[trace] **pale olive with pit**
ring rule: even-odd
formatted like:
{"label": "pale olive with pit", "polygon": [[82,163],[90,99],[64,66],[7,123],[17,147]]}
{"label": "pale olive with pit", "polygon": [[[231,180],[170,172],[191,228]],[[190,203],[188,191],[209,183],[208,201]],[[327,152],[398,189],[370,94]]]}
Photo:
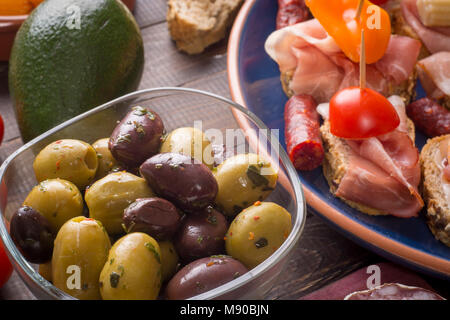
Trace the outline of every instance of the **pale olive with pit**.
{"label": "pale olive with pit", "polygon": [[69,139],[64,139],[53,142],[40,151],[33,164],[33,167],[37,181],[40,182],[48,179],[61,178],[72,182],[81,190],[91,183],[95,177],[98,166],[97,154],[93,147],[87,143],[79,140]]}
{"label": "pale olive with pit", "polygon": [[247,154],[240,154],[227,159],[221,164],[217,168],[214,173],[218,186],[218,192],[215,201],[223,213],[230,217],[234,217],[241,211],[256,202],[265,200],[276,187],[277,179],[277,174],[271,163],[256,154],[251,153]]}
{"label": "pale olive with pit", "polygon": [[99,278],[101,295],[104,300],[153,300],[157,298],[161,287],[162,281],[161,252],[159,245],[156,240],[146,234],[138,232],[134,232],[126,235],[119,239],[110,250],[108,258],[102,270]]}
{"label": "pale olive with pit", "polygon": [[289,235],[291,231],[291,216],[289,212],[282,207],[272,202],[261,202],[249,207],[236,216],[231,224],[227,233],[225,242],[226,246],[226,252],[234,258],[242,262],[247,268],[252,269],[265,260],[278,249]]}
{"label": "pale olive with pit", "polygon": [[44,216],[50,224],[51,230],[55,235],[65,222],[74,217],[81,216],[83,213],[83,201],[81,193],[73,183],[62,179],[50,179],[41,182],[30,191],[23,203],[24,206],[29,206]]}
{"label": "pale olive with pit", "polygon": [[184,127],[182,128],[178,128],[172,131],[164,140],[161,146],[160,153],[179,153],[187,155],[205,164],[211,169],[214,163],[214,158],[211,141],[209,141],[201,130],[191,127]]}
{"label": "pale olive with pit", "polygon": [[179,257],[175,248],[171,241],[162,241],[158,243],[160,247],[161,254],[162,276],[163,282],[167,281],[176,273],[179,262]]}
{"label": "pale olive with pit", "polygon": [[104,177],[108,174],[112,172],[119,166],[116,160],[111,153],[108,146],[109,142],[109,138],[104,138],[98,140],[91,145],[95,150],[97,154],[98,162],[98,168],[95,177],[95,181]]}
{"label": "pale olive with pit", "polygon": [[85,200],[89,210],[90,217],[100,221],[104,226],[110,235],[115,235],[125,232],[122,226],[123,220],[122,220],[124,211],[128,206],[139,198],[147,198],[155,196],[152,191],[144,179],[127,172],[112,173],[97,181],[85,192]]}
{"label": "pale olive with pit", "polygon": [[101,271],[106,262],[111,245],[108,235],[99,221],[81,216],[72,219],[65,223],[59,231],[56,237],[51,266],[53,284],[58,288],[76,298],[84,300],[94,300],[101,299],[98,279]]}

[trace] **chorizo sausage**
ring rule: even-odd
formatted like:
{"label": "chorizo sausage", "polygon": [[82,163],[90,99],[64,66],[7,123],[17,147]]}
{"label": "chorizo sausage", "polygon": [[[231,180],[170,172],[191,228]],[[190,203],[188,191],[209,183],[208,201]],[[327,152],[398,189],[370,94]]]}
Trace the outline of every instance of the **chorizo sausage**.
{"label": "chorizo sausage", "polygon": [[408,116],[420,130],[430,137],[438,136],[450,133],[450,111],[433,100],[429,98],[423,98],[413,102],[407,106],[406,111]]}
{"label": "chorizo sausage", "polygon": [[278,5],[279,7],[276,20],[276,29],[280,29],[284,27],[305,21],[310,18],[309,10],[306,6],[304,0],[278,0]]}
{"label": "chorizo sausage", "polygon": [[312,170],[321,165],[324,157],[324,150],[319,129],[320,125],[319,115],[316,110],[317,104],[311,96],[307,95],[296,95],[289,99],[285,106],[284,121],[285,119],[285,137],[288,154],[294,166],[298,170]]}

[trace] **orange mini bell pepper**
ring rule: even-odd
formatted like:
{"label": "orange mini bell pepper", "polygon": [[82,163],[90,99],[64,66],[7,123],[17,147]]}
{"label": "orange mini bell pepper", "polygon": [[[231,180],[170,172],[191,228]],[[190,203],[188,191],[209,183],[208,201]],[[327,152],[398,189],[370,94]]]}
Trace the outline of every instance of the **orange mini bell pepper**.
{"label": "orange mini bell pepper", "polygon": [[383,57],[388,45],[391,33],[391,27],[389,15],[385,10],[367,0],[363,0],[362,11],[358,20],[356,16],[360,0],[307,0],[305,2],[313,15],[321,24],[327,32],[335,41],[348,58],[355,62],[360,62],[360,56],[361,30],[363,27],[365,31],[366,61],[369,64],[374,63]]}

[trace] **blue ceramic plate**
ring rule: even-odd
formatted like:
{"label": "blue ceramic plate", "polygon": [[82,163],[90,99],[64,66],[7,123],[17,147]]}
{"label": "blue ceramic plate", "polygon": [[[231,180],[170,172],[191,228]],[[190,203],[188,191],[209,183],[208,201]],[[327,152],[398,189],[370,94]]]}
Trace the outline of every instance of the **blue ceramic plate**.
{"label": "blue ceramic plate", "polygon": [[[450,248],[435,239],[426,224],[423,214],[417,218],[403,219],[390,216],[371,216],[363,214],[352,208],[333,196],[329,191],[329,187],[322,173],[322,168],[309,172],[298,172],[300,177],[309,206],[320,216],[348,237],[375,252],[397,262],[408,266],[417,270],[449,280],[450,276]],[[236,20],[231,33],[228,51],[228,70],[230,90],[234,100],[248,108],[264,121],[268,127],[279,130],[279,138],[284,147],[284,122],[283,118],[284,106],[287,100],[281,86],[278,65],[265,53],[264,46],[265,40],[275,29],[276,14],[278,8],[276,0],[247,0],[243,6]],[[426,140],[425,136],[417,132],[416,144],[420,149]],[[425,96],[419,83],[417,91],[418,98]]]}

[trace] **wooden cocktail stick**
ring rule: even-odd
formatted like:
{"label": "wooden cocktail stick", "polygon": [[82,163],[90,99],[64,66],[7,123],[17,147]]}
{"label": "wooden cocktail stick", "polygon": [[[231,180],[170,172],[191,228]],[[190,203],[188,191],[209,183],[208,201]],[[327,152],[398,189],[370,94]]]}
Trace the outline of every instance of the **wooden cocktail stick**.
{"label": "wooden cocktail stick", "polygon": [[360,61],[360,87],[361,89],[365,89],[366,85],[366,61],[365,44],[364,29],[362,28],[361,32]]}
{"label": "wooden cocktail stick", "polygon": [[355,19],[358,20],[360,19],[361,14],[364,1],[365,0],[360,0],[357,8],[356,17]]}

